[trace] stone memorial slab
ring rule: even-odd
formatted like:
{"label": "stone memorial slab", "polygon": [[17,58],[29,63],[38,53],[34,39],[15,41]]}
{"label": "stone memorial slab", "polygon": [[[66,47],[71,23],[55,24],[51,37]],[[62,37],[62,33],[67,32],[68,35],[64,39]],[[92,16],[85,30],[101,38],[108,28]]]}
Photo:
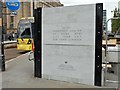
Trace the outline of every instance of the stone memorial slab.
{"label": "stone memorial slab", "polygon": [[43,25],[42,23],[43,47],[43,58],[42,56],[43,64],[43,77],[45,78],[59,80],[71,82],[82,83],[84,84],[95,85],[95,71],[96,65],[95,67],[96,60],[95,56],[96,50],[96,21],[96,9],[97,5],[96,4],[93,4],[89,5],[82,5],[65,7],[51,8],[47,8],[43,9],[42,14],[43,12],[42,16],[43,20],[42,21]]}

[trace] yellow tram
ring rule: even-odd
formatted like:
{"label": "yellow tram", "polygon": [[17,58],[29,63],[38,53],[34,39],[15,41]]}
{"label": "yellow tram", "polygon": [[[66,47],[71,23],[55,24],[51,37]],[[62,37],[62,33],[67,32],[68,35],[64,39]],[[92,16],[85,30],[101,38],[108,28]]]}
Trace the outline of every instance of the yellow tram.
{"label": "yellow tram", "polygon": [[29,51],[33,49],[33,39],[32,28],[32,24],[34,21],[34,17],[27,17],[25,18],[21,18],[18,24],[17,37],[17,50],[20,50]]}

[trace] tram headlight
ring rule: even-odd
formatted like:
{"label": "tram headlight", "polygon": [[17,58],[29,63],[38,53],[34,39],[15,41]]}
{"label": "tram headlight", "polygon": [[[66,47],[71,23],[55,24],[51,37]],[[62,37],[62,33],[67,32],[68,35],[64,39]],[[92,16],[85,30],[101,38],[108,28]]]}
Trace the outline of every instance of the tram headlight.
{"label": "tram headlight", "polygon": [[32,42],[33,41],[29,39],[27,44],[31,44]]}

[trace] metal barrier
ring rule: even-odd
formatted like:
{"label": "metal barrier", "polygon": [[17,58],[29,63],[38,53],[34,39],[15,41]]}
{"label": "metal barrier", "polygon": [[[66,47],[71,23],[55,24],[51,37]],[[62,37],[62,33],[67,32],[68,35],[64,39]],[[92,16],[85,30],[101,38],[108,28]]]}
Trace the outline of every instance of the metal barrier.
{"label": "metal barrier", "polygon": [[28,60],[30,61],[34,60],[34,52],[32,51],[31,50],[28,54]]}

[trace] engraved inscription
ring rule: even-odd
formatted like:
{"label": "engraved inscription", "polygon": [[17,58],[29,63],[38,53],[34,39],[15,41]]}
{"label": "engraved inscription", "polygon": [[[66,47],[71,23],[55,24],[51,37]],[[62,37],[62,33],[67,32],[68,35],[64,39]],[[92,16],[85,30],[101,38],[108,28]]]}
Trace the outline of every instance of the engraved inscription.
{"label": "engraved inscription", "polygon": [[82,38],[81,34],[82,36],[82,30],[78,30],[80,29],[76,30],[53,30],[53,41],[80,41]]}
{"label": "engraved inscription", "polygon": [[63,70],[67,70],[74,71],[74,67],[72,65],[68,65],[62,64],[58,66],[58,69]]}

